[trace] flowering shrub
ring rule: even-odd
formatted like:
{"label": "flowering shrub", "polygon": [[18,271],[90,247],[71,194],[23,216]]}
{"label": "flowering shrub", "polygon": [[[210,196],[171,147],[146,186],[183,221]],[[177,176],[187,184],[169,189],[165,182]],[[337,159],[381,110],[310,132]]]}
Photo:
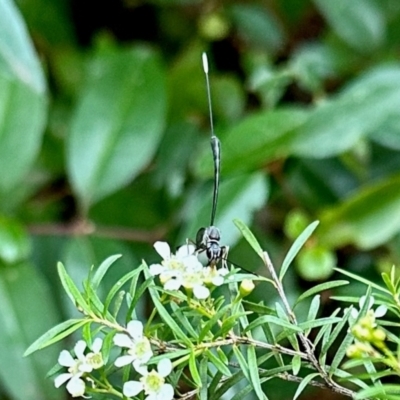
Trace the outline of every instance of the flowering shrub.
{"label": "flowering shrub", "polygon": [[[119,256],[113,256],[104,261],[85,283],[83,292],[79,291],[60,262],[58,270],[64,289],[82,314],[82,318],[65,321],[44,334],[26,351],[27,355],[81,330],[82,338],[76,344],[72,353],[64,349],[59,355],[54,383],[57,388],[66,383],[66,388],[72,397],[118,398],[160,400],[199,398],[217,400],[229,392],[231,398],[237,399],[252,391],[258,399],[267,399],[269,380],[274,377],[299,383],[295,398],[309,385],[322,387],[349,397],[355,397],[354,387],[361,387],[357,399],[398,390],[397,385],[368,386],[368,374],[363,379],[348,373],[346,369],[365,364],[368,371],[376,376],[375,361],[387,366],[384,376],[400,374],[399,356],[392,352],[393,343],[399,344],[399,340],[382,325],[381,317],[389,310],[399,317],[400,309],[398,300],[400,284],[393,267],[391,276],[383,275],[387,290],[371,282],[366,295],[361,300],[347,297],[340,300],[359,304],[360,310],[351,307],[344,310],[336,309],[330,317],[318,318],[320,292],[337,286],[346,285],[348,281],[334,281],[318,285],[302,294],[292,306],[285,295],[283,281],[293,258],[318,224],[311,224],[294,243],[282,265],[278,275],[267,253],[263,251],[247,227],[236,220],[237,226],[264,263],[271,278],[241,272],[237,269],[217,268],[201,265],[195,248],[190,244],[183,245],[174,255],[166,242],[156,242],[154,246],[163,261],[148,267],[144,262],[117,281],[103,301],[98,297],[97,290],[102,278]],[[256,285],[274,287],[282,302],[273,308],[247,299]],[[148,294],[154,307],[146,321],[139,321],[135,310],[139,299]],[[300,322],[294,311],[296,305],[311,298],[307,320]],[[328,364],[326,354],[333,345],[338,350]],[[128,305],[126,315],[120,315],[122,297]],[[372,307],[376,297],[381,305],[374,311]],[[371,287],[381,290],[380,294],[371,295]],[[129,282],[129,291],[121,293],[121,288]],[[353,384],[352,390],[345,385],[346,380]],[[346,353],[352,359],[343,364]],[[299,374],[304,369],[308,374]]]}

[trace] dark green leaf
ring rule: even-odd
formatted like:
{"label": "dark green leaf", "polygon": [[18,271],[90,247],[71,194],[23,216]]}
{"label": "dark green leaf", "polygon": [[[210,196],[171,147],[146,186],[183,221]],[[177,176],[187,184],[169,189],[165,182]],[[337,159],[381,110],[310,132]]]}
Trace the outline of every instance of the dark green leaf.
{"label": "dark green leaf", "polygon": [[5,172],[0,175],[0,191],[6,191],[16,187],[21,180],[30,170],[40,149],[47,109],[46,85],[40,63],[28,34],[24,23],[13,1],[5,0],[0,3],[0,24],[1,28],[0,43],[0,169]]}
{"label": "dark green leaf", "polygon": [[71,132],[68,138],[68,149],[67,153],[69,175],[76,193],[85,207],[123,187],[149,163],[157,147],[164,124],[166,103],[164,77],[157,57],[148,48],[136,47],[128,50],[110,51],[99,54],[90,66],[86,84],[82,90],[81,98],[72,121]]}

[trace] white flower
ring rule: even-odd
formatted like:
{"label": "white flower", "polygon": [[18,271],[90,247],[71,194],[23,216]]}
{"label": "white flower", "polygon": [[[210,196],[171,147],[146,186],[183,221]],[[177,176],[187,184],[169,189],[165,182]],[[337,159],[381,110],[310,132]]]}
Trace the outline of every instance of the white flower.
{"label": "white flower", "polygon": [[153,276],[160,275],[160,280],[164,283],[168,281],[169,279],[177,276],[193,263],[198,262],[197,258],[194,254],[195,250],[195,245],[189,244],[180,247],[177,251],[176,255],[172,254],[168,243],[159,241],[154,244],[155,249],[164,260],[159,264],[152,264],[149,268],[150,272]]}
{"label": "white flower", "polygon": [[149,373],[146,367],[134,368],[143,376],[137,381],[129,381],[124,384],[123,390],[123,394],[128,397],[134,397],[142,391],[147,395],[146,400],[173,400],[174,391],[172,385],[165,383],[165,377],[169,375],[172,369],[172,362],[168,359],[161,359],[157,366],[157,371],[153,370]]}
{"label": "white flower", "polygon": [[[373,296],[369,296],[369,303],[366,310],[366,313],[373,314],[372,316],[375,320],[375,318],[379,318],[386,314],[387,310],[386,306],[382,305],[378,306],[375,312],[372,308],[373,305],[375,300]],[[357,320],[360,312],[359,310],[353,308],[350,315],[353,323]],[[363,308],[367,298],[365,295],[360,298],[359,303],[360,310]]]}
{"label": "white flower", "polygon": [[85,383],[80,377],[86,372],[91,372],[94,368],[88,363],[84,353],[86,346],[86,344],[82,339],[76,343],[74,348],[76,359],[74,359],[70,353],[66,350],[61,351],[58,359],[58,363],[63,366],[68,367],[68,373],[64,373],[55,378],[54,384],[55,384],[56,389],[69,380],[66,386],[67,391],[74,397],[79,397],[84,395],[85,389]]}
{"label": "white flower", "polygon": [[87,354],[86,357],[86,362],[91,365],[93,369],[97,369],[101,368],[104,364],[103,358],[102,357],[101,350],[103,342],[101,338],[96,338],[93,342],[91,349],[92,351]]}
{"label": "white flower", "polygon": [[115,335],[113,340],[115,345],[126,348],[128,349],[127,354],[117,358],[114,363],[118,368],[132,363],[135,368],[146,363],[151,358],[153,354],[149,340],[143,334],[143,324],[139,321],[133,320],[128,323],[127,328],[129,335],[124,333],[119,333]]}
{"label": "white flower", "polygon": [[221,286],[224,282],[224,276],[228,274],[229,272],[227,268],[223,268],[217,269],[218,268],[208,266],[203,269],[203,278],[205,283],[207,284],[211,284],[215,286]]}

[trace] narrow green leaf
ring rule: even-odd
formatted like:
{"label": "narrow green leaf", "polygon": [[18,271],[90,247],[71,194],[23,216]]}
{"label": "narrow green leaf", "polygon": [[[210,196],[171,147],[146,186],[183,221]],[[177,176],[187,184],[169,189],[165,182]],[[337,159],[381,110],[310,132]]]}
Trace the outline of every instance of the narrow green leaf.
{"label": "narrow green leaf", "polygon": [[207,334],[211,332],[212,327],[228,312],[231,307],[232,306],[228,304],[228,305],[222,308],[210,318],[201,330],[198,337],[198,341],[199,343],[203,341]]}
{"label": "narrow green leaf", "polygon": [[313,321],[307,321],[303,322],[298,325],[301,329],[305,330],[310,329],[328,324],[328,325],[332,325],[337,323],[341,321],[342,319],[343,318],[335,317],[325,317],[327,318],[323,318],[317,319]]}
{"label": "narrow green leaf", "polygon": [[172,302],[171,302],[170,306],[173,313],[172,312],[172,317],[176,318],[177,322],[179,322],[180,326],[186,330],[190,336],[194,339],[196,339],[197,335],[196,331],[193,327],[191,323],[188,319],[185,314],[182,310],[176,303]]}
{"label": "narrow green leaf", "polygon": [[[311,302],[309,310],[307,317],[307,321],[314,320],[316,319],[319,309],[320,305],[320,295],[316,295]],[[306,336],[308,336],[311,330],[311,329],[305,331]]]}
{"label": "narrow green leaf", "polygon": [[[166,323],[173,333],[180,339],[189,347],[193,347],[191,340],[186,336],[182,330],[162,304],[160,300],[160,297],[155,287],[149,285],[148,290],[153,302],[162,320]],[[146,279],[152,278],[146,264],[142,264],[144,265],[144,272]]]}
{"label": "narrow green leaf", "polygon": [[208,400],[208,361],[207,357],[202,357],[202,358],[200,362],[200,373],[201,383],[200,396],[200,400]]}
{"label": "narrow green leaf", "polygon": [[250,382],[259,400],[264,400],[266,397],[262,389],[259,375],[258,370],[257,358],[256,354],[255,347],[250,345],[247,349],[247,355],[249,368],[250,378]]}
{"label": "narrow green leaf", "polygon": [[298,326],[290,324],[290,323],[279,318],[274,316],[268,315],[264,316],[262,316],[256,319],[249,324],[245,330],[245,332],[250,331],[256,328],[261,325],[271,323],[294,332],[301,332],[304,330]]}
{"label": "narrow green leaf", "polygon": [[206,354],[209,360],[224,376],[230,377],[233,375],[232,374],[228,367],[215,355],[213,353],[211,350],[206,350]]}
{"label": "narrow green leaf", "polygon": [[276,315],[276,313],[274,309],[259,303],[255,303],[245,300],[242,301],[242,302],[246,309],[247,310],[263,315]]}
{"label": "narrow green leaf", "polygon": [[194,351],[193,350],[190,354],[189,361],[189,368],[191,376],[197,387],[200,388],[202,387],[202,383],[199,371],[198,370],[196,363],[196,355]]}
{"label": "narrow green leaf", "polygon": [[394,295],[396,294],[396,289],[388,274],[384,272],[381,275],[384,282],[389,291]]}
{"label": "narrow green leaf", "polygon": [[297,376],[301,368],[301,362],[302,360],[300,356],[298,355],[294,355],[296,356],[293,356],[291,364],[292,364],[292,371],[295,376]]}
{"label": "narrow green leaf", "polygon": [[104,276],[115,261],[121,257],[123,255],[114,255],[109,257],[101,263],[101,264],[97,269],[91,281],[91,284],[94,290],[95,291],[96,291],[100,284]]}
{"label": "narrow green leaf", "polygon": [[330,365],[329,375],[332,376],[337,373],[337,368],[345,357],[347,349],[350,345],[352,342],[354,338],[352,334],[351,333],[347,333],[346,337],[344,338],[335,354],[335,355]]}
{"label": "narrow green leaf", "polygon": [[335,270],[358,281],[364,283],[364,284],[384,293],[386,293],[390,295],[390,291],[377,284],[362,277],[340,268],[335,268]]}
{"label": "narrow green leaf", "polygon": [[326,354],[336,339],[343,328],[348,322],[349,316],[350,318],[351,308],[349,308],[341,320],[335,327],[332,332],[329,336],[329,340],[325,343],[323,345],[321,350],[321,354]]}
{"label": "narrow green leaf", "polygon": [[293,400],[295,400],[300,396],[303,391],[313,379],[319,376],[319,373],[312,373],[303,378],[298,387],[293,398]]}
{"label": "narrow green leaf", "polygon": [[[78,329],[86,323],[86,321],[81,319],[70,319],[59,324],[49,330],[41,336],[33,343],[29,346],[27,350],[25,351],[24,356],[25,357],[33,353],[38,350],[42,349],[54,343],[53,339],[57,336],[60,340]],[[63,336],[59,336],[60,334],[67,332],[67,334]]]}
{"label": "narrow green leaf", "polygon": [[[111,303],[116,294],[120,291],[124,284],[135,277],[139,275],[142,269],[142,267],[133,270],[128,273],[117,281],[110,290],[106,297],[105,301],[104,302],[104,312],[108,311]],[[129,317],[130,315],[132,313],[129,313]]]}
{"label": "narrow green leaf", "polygon": [[291,263],[305,243],[309,238],[318,225],[320,221],[315,221],[308,226],[300,235],[295,241],[289,250],[283,262],[279,275],[279,279],[282,281]]}
{"label": "narrow green leaf", "polygon": [[237,219],[234,219],[234,223],[239,230],[242,234],[243,236],[250,245],[260,257],[263,261],[264,258],[263,253],[263,251],[260,245],[255,237],[248,227],[241,221]]}
{"label": "narrow green leaf", "polygon": [[250,377],[249,366],[241,351],[240,347],[239,347],[235,345],[232,348],[238,362],[240,366],[241,370],[248,381],[250,382]]}
{"label": "narrow green leaf", "polygon": [[333,281],[327,282],[317,285],[301,294],[296,301],[295,306],[305,299],[317,293],[334,288],[335,287],[341,286],[349,284],[349,282],[344,280],[335,280],[337,281]]}
{"label": "narrow green leaf", "polygon": [[74,305],[79,307],[88,315],[92,314],[90,308],[84,299],[82,295],[68,274],[65,268],[61,262],[58,262],[57,266],[58,272],[62,285],[68,296],[71,300]]}
{"label": "narrow green leaf", "polygon": [[385,384],[383,385],[378,387],[376,386],[372,386],[362,390],[355,395],[355,400],[361,400],[369,398],[373,398],[379,396],[379,397],[383,396],[382,399],[387,399],[390,394],[399,396],[398,395],[400,392],[400,385],[398,384]]}

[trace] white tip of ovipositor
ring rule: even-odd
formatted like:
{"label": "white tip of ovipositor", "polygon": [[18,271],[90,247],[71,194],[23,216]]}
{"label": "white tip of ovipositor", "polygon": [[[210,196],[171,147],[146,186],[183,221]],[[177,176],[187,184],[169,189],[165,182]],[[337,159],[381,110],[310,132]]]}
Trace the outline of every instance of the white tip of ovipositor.
{"label": "white tip of ovipositor", "polygon": [[208,61],[207,56],[205,52],[202,53],[203,68],[205,73],[208,74]]}

